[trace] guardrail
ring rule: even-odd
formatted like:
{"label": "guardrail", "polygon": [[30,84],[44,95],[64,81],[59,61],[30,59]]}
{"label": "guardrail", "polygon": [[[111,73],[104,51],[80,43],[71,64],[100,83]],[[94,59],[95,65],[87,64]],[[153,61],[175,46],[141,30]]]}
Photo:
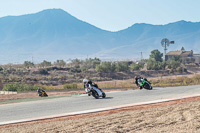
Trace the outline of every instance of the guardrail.
{"label": "guardrail", "polygon": [[17,92],[9,91],[0,91],[0,95],[3,94],[1,95],[12,94],[17,94]]}

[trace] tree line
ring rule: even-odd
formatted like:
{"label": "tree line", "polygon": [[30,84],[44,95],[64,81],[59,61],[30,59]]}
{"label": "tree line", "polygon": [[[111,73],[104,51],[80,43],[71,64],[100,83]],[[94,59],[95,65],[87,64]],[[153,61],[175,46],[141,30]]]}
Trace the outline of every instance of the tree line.
{"label": "tree line", "polygon": [[[183,68],[183,64],[179,56],[175,56],[171,59],[168,61],[163,60],[163,55],[158,49],[151,51],[151,53],[148,59],[143,59],[139,61],[135,62],[131,61],[120,61],[116,62],[110,61],[102,61],[98,58],[91,58],[83,60],[77,59],[72,60],[70,63],[67,63],[63,60],[58,60],[53,63],[49,61],[44,60],[44,61],[38,64],[34,64],[33,62],[29,61],[25,61],[22,66],[28,69],[35,68],[33,67],[44,68],[52,67],[65,68],[70,68],[70,71],[75,72],[87,72],[91,70],[99,72],[120,72],[137,71],[142,69],[149,70],[162,70],[169,69],[173,71],[177,71],[180,72],[185,71],[187,70]],[[48,72],[44,69],[40,69],[41,73],[42,73],[44,74]],[[1,66],[0,71],[4,69]],[[11,67],[8,64],[7,67]]]}

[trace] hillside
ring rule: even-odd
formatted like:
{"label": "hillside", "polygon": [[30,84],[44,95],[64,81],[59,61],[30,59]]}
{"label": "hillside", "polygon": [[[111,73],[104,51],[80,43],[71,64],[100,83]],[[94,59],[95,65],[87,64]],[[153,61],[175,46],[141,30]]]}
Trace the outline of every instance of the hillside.
{"label": "hillside", "polygon": [[9,16],[0,18],[0,51],[1,53],[0,58],[0,63],[13,63],[22,62],[26,60],[41,61],[45,59],[52,61],[58,59],[80,58],[93,57],[95,56],[101,58],[140,58],[140,52],[143,52],[143,57],[148,57],[151,50],[156,49],[163,51],[163,49],[160,44],[161,39],[166,37],[175,41],[175,44],[170,46],[168,50],[178,50],[183,46],[187,51],[192,49],[196,52],[200,52],[199,46],[200,40],[200,22],[195,23],[191,22],[181,21],[164,25],[155,25],[140,23],[142,24],[135,24],[128,28],[117,32],[112,32],[103,30],[78,19],[61,9],[49,9],[34,14],[30,14],[19,16]]}

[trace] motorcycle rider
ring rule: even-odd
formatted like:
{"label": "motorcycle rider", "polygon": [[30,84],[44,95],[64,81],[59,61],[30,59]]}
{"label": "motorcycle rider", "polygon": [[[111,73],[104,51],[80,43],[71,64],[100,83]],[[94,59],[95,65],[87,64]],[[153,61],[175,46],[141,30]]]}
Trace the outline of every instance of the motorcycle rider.
{"label": "motorcycle rider", "polygon": [[88,88],[90,84],[91,86],[94,87],[95,87],[99,89],[97,84],[93,83],[92,81],[87,79],[83,79],[84,86],[86,93],[88,93],[88,96],[90,96],[90,94],[88,92],[89,92]]}
{"label": "motorcycle rider", "polygon": [[38,86],[37,92],[39,96],[42,96],[42,92],[47,93],[39,87]]}
{"label": "motorcycle rider", "polygon": [[146,78],[135,76],[135,83],[141,90],[142,88],[142,86],[139,86],[139,85],[138,81],[143,79],[151,84]]}
{"label": "motorcycle rider", "polygon": [[38,86],[37,92],[39,96],[42,96],[42,89],[39,87]]}

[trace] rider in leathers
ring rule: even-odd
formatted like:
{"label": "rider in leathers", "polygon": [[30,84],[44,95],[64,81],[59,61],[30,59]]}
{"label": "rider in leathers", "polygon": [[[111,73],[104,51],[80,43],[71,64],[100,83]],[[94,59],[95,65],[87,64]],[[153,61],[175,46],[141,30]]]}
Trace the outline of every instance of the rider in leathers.
{"label": "rider in leathers", "polygon": [[142,79],[141,80],[143,79],[150,83],[146,78],[135,76],[135,83],[141,90],[142,88],[142,86],[139,86],[138,80]]}
{"label": "rider in leathers", "polygon": [[[94,83],[90,80],[85,79],[83,80],[85,91],[88,92],[88,89],[87,89],[89,86],[90,85],[93,87],[97,87],[95,88],[99,89],[97,84]],[[89,96],[90,96],[89,92],[88,95]],[[101,89],[100,88],[100,90],[101,90]]]}

